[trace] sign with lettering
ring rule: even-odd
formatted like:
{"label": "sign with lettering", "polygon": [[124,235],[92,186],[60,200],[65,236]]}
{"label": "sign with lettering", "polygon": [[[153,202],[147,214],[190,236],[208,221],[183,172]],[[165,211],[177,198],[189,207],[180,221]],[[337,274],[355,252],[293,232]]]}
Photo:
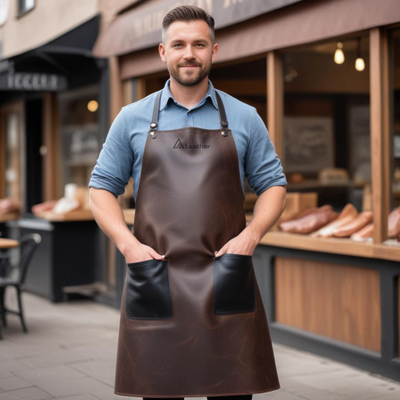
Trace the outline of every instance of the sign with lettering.
{"label": "sign with lettering", "polygon": [[189,0],[180,1],[174,0],[167,0],[161,3],[148,2],[123,14],[115,19],[107,29],[100,36],[93,51],[94,55],[102,55],[106,54],[119,55],[138,50],[154,46],[161,42],[161,34],[162,20],[167,13],[174,8],[181,5],[195,5],[205,10],[212,15],[215,21],[215,28],[217,29],[234,24],[303,0]]}
{"label": "sign with lettering", "polygon": [[0,90],[21,91],[56,91],[65,90],[67,87],[67,79],[63,76],[55,74],[20,72],[9,71],[9,72],[0,75]]}
{"label": "sign with lettering", "polygon": [[100,134],[99,129],[97,124],[88,124],[85,126],[65,126],[62,128],[61,135],[63,158],[63,162],[70,166],[92,166],[95,164],[99,154],[100,148],[100,142],[99,138]]}

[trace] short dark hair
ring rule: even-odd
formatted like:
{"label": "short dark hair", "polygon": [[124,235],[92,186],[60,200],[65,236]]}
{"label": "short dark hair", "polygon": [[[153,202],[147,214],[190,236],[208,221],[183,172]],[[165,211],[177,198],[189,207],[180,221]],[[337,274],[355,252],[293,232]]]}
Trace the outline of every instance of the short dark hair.
{"label": "short dark hair", "polygon": [[215,43],[215,35],[214,24],[215,26],[214,18],[203,9],[199,7],[192,5],[183,5],[175,8],[168,12],[165,16],[162,23],[162,41],[165,45],[166,33],[167,28],[174,22],[177,21],[183,21],[204,20],[208,25],[210,29],[212,45]]}

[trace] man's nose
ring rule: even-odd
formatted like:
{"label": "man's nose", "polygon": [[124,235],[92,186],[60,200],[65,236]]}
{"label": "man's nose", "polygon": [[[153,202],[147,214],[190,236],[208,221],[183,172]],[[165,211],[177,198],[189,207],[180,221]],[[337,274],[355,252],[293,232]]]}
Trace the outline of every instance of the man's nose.
{"label": "man's nose", "polygon": [[195,56],[193,50],[191,46],[187,46],[186,49],[185,54],[185,58],[190,59],[194,58]]}

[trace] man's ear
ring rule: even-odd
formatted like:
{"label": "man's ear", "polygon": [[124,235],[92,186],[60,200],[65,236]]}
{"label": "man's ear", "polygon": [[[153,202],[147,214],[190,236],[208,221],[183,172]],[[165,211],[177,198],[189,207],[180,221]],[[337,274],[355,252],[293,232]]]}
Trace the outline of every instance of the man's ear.
{"label": "man's ear", "polygon": [[218,43],[216,43],[213,45],[212,58],[212,62],[214,62],[217,57],[218,51],[219,50]]}
{"label": "man's ear", "polygon": [[165,51],[165,47],[163,43],[160,43],[158,47],[159,54],[161,59],[165,64],[166,62]]}

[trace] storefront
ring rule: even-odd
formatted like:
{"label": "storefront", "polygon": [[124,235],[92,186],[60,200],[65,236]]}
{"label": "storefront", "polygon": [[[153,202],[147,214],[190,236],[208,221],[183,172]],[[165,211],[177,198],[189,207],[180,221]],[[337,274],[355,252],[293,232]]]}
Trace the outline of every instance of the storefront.
{"label": "storefront", "polygon": [[93,58],[92,48],[99,31],[100,16],[97,15],[64,34],[36,48],[0,61],[0,198],[5,208],[0,211],[0,230],[3,236],[17,239],[26,233],[37,232],[41,234],[42,241],[29,272],[26,286],[28,290],[56,301],[65,300],[68,287],[71,293],[78,286],[102,282],[107,285],[104,254],[100,254],[101,233],[88,208],[76,214],[58,215],[34,213],[31,207],[46,202],[56,202],[65,197],[66,184],[74,184],[87,191],[86,184],[109,128],[109,84],[107,59]]}
{"label": "storefront", "polygon": [[[210,12],[216,20],[216,36],[220,51],[210,76],[214,86],[257,108],[267,127],[283,164],[288,181],[288,210],[300,211],[305,207],[331,206],[339,214],[349,203],[357,213],[370,210],[373,214],[373,233],[362,242],[348,238],[322,237],[281,231],[276,227],[264,237],[254,253],[254,261],[274,341],[321,354],[400,381],[399,335],[400,309],[400,247],[397,237],[388,237],[388,216],[399,205],[400,69],[400,9],[396,0],[385,0],[271,1],[267,10],[265,1],[245,0],[240,2],[199,1],[195,3]],[[126,105],[163,87],[168,75],[156,49],[161,37],[161,20],[175,1],[146,2],[122,14],[99,37],[93,53],[99,56],[117,56],[122,86]],[[123,257],[117,253],[117,286],[121,291],[125,268]],[[247,185],[246,207],[250,214],[255,195]],[[125,210],[128,225],[132,226],[135,211]]]}

